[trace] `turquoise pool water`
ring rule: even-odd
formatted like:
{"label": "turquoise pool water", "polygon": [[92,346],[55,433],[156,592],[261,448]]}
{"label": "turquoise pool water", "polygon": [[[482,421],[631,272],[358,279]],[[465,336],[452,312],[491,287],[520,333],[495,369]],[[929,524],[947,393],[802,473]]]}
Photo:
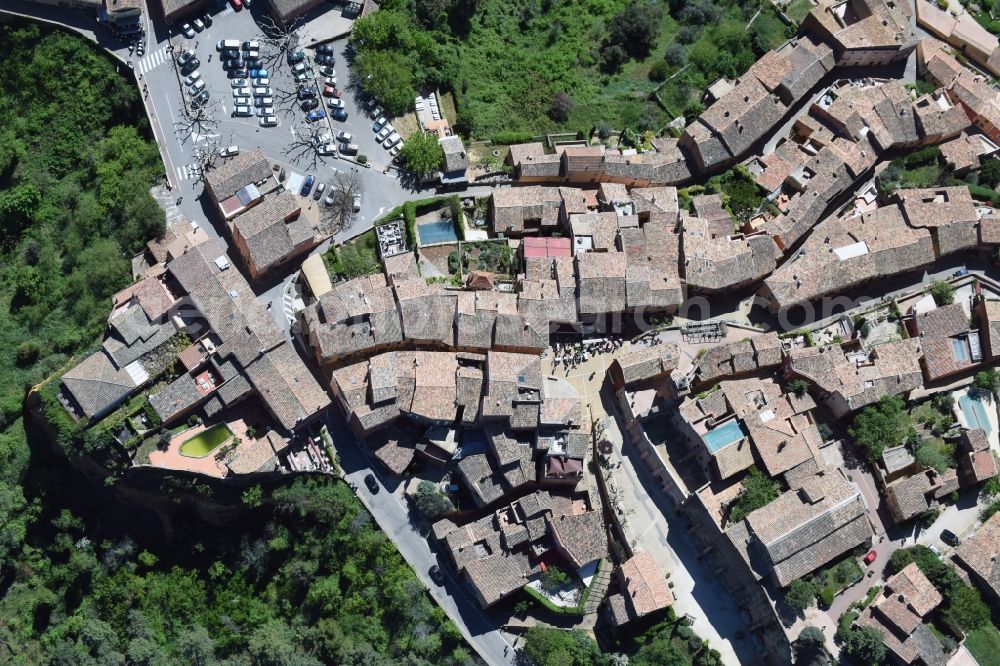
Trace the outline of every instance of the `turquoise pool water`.
{"label": "turquoise pool water", "polygon": [[709,452],[713,454],[723,448],[744,438],[747,434],[741,423],[737,420],[733,419],[718,427],[706,432],[703,438],[708,448]]}
{"label": "turquoise pool water", "polygon": [[989,436],[991,430],[990,423],[987,417],[983,401],[975,399],[966,394],[959,399],[959,404],[962,410],[969,428],[971,429],[980,428]]}
{"label": "turquoise pool water", "polygon": [[443,220],[443,221],[421,224],[417,226],[419,237],[421,244],[427,244],[454,241],[458,240],[454,225],[451,220]]}

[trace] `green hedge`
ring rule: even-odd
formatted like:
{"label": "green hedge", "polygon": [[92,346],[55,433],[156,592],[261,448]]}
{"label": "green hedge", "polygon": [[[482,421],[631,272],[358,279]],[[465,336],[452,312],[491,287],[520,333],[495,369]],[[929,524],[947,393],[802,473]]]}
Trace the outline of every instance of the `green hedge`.
{"label": "green hedge", "polygon": [[507,145],[525,143],[533,141],[536,137],[530,132],[505,131],[494,134],[491,138],[492,144]]}
{"label": "green hedge", "polygon": [[462,221],[463,219],[463,213],[460,198],[456,195],[449,198],[449,206],[458,239],[462,241],[466,241],[465,234],[465,226]]}
{"label": "green hedge", "polygon": [[[567,607],[559,606],[553,603],[543,594],[529,586],[525,586],[523,589],[526,594],[551,612],[561,615],[578,616],[583,615],[586,604],[593,586],[593,579],[592,584],[586,588],[582,592],[577,606],[571,607]],[[601,568],[601,562],[599,562],[594,574],[595,579]]]}
{"label": "green hedge", "polygon": [[417,239],[415,226],[416,206],[415,202],[406,202],[403,206],[403,215],[408,242],[412,251],[416,254],[417,248]]}

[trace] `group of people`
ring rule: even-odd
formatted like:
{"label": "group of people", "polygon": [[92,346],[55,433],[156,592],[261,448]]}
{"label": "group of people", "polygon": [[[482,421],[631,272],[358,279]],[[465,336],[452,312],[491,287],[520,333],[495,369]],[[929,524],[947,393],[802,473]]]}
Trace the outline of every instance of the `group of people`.
{"label": "group of people", "polygon": [[593,355],[613,352],[621,348],[626,343],[621,337],[611,336],[598,341],[591,341],[571,343],[556,343],[553,348],[555,359],[553,366],[553,375],[557,366],[562,365],[567,375],[570,370],[574,369]]}

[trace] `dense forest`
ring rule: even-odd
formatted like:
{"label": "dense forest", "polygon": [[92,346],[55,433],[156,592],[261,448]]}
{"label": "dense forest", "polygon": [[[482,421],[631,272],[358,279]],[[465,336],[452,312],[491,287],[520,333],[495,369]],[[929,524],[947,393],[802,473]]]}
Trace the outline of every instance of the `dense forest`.
{"label": "dense forest", "polygon": [[443,110],[461,133],[502,143],[516,142],[552,130],[587,131],[596,127],[603,138],[612,130],[659,131],[678,115],[690,120],[703,110],[701,99],[706,87],[721,77],[740,77],[763,53],[781,44],[795,29],[784,24],[770,2],[720,0],[460,0],[384,0],[379,11],[356,22],[351,36],[357,52],[353,68],[363,85],[394,115],[413,109],[415,92],[425,85],[452,92],[457,119],[446,105]]}
{"label": "dense forest", "polygon": [[23,665],[160,664],[304,665],[319,664],[475,664],[458,630],[432,601],[392,545],[344,483],[300,479],[264,492],[256,486],[242,495],[198,480],[166,477],[142,481],[144,488],[178,500],[183,496],[228,500],[246,515],[229,529],[207,525],[178,507],[170,542],[153,513],[117,502],[115,488],[87,480],[52,453],[44,434],[21,416],[25,389],[60,370],[100,343],[113,292],[130,282],[129,258],[163,230],[164,215],[148,191],[163,176],[156,145],[152,144],[135,86],[117,75],[114,63],[81,38],[31,25],[0,27],[0,214],[0,333],[7,353],[0,356],[0,662]]}

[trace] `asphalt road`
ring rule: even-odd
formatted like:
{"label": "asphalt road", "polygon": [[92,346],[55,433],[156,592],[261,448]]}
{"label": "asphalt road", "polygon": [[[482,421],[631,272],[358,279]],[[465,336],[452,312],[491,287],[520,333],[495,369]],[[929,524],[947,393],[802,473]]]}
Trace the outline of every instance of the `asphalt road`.
{"label": "asphalt road", "polygon": [[[355,486],[358,497],[373,516],[380,527],[389,537],[435,600],[457,624],[466,639],[490,666],[514,664],[515,651],[503,638],[497,627],[470,598],[464,586],[454,578],[451,566],[439,560],[426,539],[410,522],[408,509],[381,480],[378,466],[367,456],[339,414],[331,412],[327,422],[345,478]],[[447,579],[444,586],[439,586],[430,579],[428,571],[437,563]],[[373,471],[379,479],[379,492],[372,494],[364,484],[364,477]]]}

